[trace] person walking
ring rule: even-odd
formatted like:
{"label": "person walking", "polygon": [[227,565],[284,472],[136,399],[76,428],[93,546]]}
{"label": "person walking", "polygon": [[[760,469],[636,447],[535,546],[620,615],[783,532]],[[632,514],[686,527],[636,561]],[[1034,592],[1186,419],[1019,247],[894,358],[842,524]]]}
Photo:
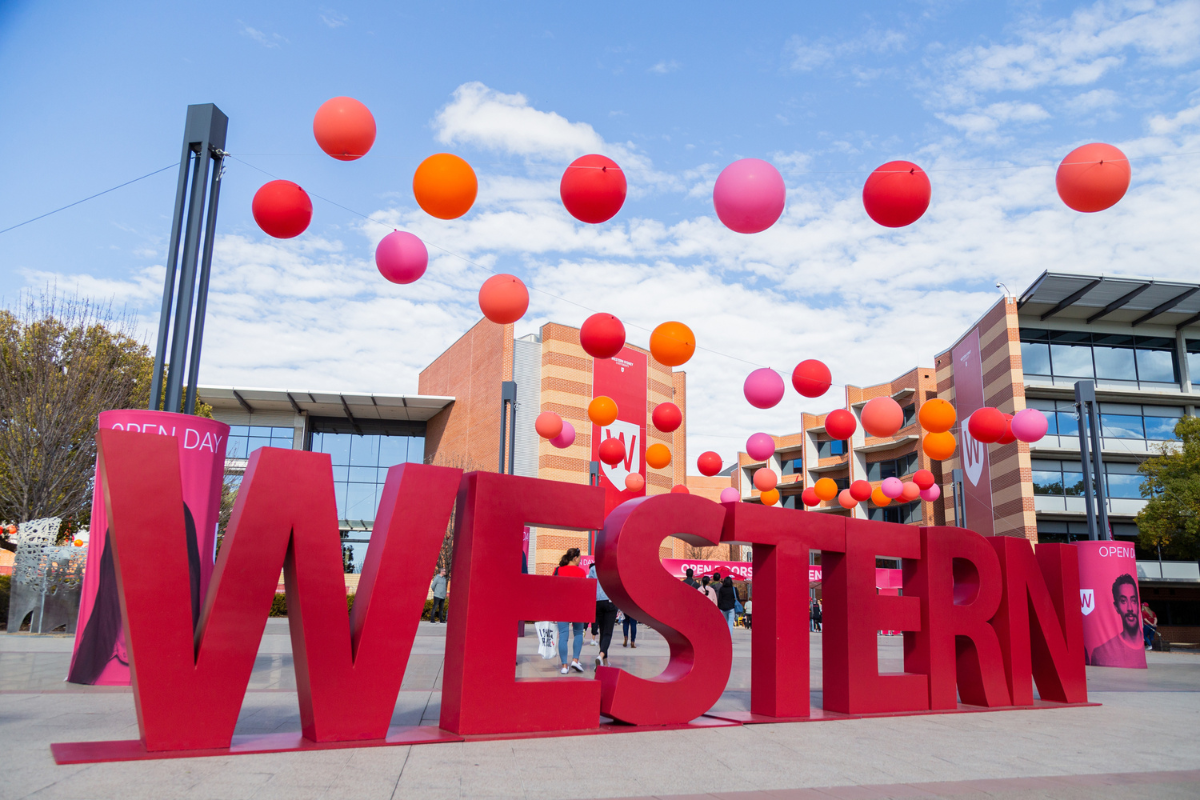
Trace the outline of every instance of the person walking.
{"label": "person walking", "polygon": [[1141,608],[1145,649],[1150,650],[1153,645],[1153,641],[1157,628],[1157,616],[1145,601]]}
{"label": "person walking", "polygon": [[447,574],[445,569],[441,569],[433,579],[431,587],[433,598],[430,620],[432,624],[440,621],[444,624],[446,619],[446,603],[448,584]]}
{"label": "person walking", "polygon": [[595,564],[589,567],[588,577],[597,579],[596,590],[596,621],[594,625],[598,626],[599,634],[599,652],[594,659],[596,667],[608,665],[608,654],[617,615],[617,609],[603,589],[598,580]]}
{"label": "person walking", "polygon": [[747,629],[752,629],[752,598],[748,598],[744,604],[744,622]]}
{"label": "person walking", "polygon": [[685,576],[684,583],[692,588],[699,588],[699,584],[694,578],[694,574],[693,569],[689,568],[685,570]]}
{"label": "person walking", "polygon": [[737,600],[732,578],[727,575],[719,585],[717,604],[718,610],[720,610],[725,617],[728,625],[731,637],[733,632],[734,622],[736,614],[736,606]]}
{"label": "person walking", "polygon": [[818,599],[816,605],[816,615],[815,619],[817,632],[822,632],[823,612],[823,599]]}
{"label": "person walking", "polygon": [[715,604],[718,601],[716,587],[711,582],[709,576],[703,576],[701,580],[701,586],[698,590]]}
{"label": "person walking", "polygon": [[814,598],[810,604],[810,632],[814,632],[818,630],[817,623],[817,617],[819,612],[819,608],[816,600]]}
{"label": "person walking", "polygon": [[[558,649],[561,665],[560,674],[567,675],[572,668],[579,672],[585,672],[579,660],[583,645],[583,631],[589,624],[585,622],[567,622],[559,621],[557,625],[558,631]],[[559,566],[555,570],[554,574],[561,577],[584,578],[589,576],[579,565],[581,558],[580,548],[569,548],[561,558]],[[573,652],[572,659],[569,663],[567,659],[568,638],[569,634],[573,634],[572,638]]]}

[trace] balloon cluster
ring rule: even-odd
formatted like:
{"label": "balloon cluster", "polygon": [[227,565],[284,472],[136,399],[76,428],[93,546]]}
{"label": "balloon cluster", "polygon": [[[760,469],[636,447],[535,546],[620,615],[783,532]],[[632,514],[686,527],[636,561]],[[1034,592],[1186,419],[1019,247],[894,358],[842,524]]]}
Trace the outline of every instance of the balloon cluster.
{"label": "balloon cluster", "polygon": [[1008,444],[1018,441],[1033,443],[1043,438],[1048,429],[1048,418],[1038,409],[1027,408],[1012,415],[1006,414],[993,407],[983,407],[974,412],[968,419],[968,431],[973,439],[986,444]]}

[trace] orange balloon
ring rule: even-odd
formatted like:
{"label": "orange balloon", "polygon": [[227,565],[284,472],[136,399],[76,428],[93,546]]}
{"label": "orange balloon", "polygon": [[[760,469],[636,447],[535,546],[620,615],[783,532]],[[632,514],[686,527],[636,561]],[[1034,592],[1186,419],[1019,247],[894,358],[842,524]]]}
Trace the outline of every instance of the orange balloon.
{"label": "orange balloon", "polygon": [[338,160],[351,161],[360,158],[370,150],[376,138],[376,125],[374,117],[366,106],[356,99],[347,97],[336,97],[326,101],[318,110],[313,119],[313,132],[318,144],[325,153]]}
{"label": "orange balloon", "polygon": [[479,294],[479,304],[482,312],[487,319],[498,324],[514,323],[522,317],[528,308],[529,298],[528,290],[519,278],[505,273],[488,278],[481,287]]}
{"label": "orange balloon", "polygon": [[921,406],[918,415],[918,419],[922,428],[931,433],[942,433],[950,430],[956,422],[956,412],[954,406],[946,400],[938,398],[925,401]]}
{"label": "orange balloon", "polygon": [[690,328],[683,323],[671,321],[663,323],[656,327],[650,336],[649,347],[652,355],[657,362],[665,366],[672,367],[680,366],[688,361],[694,353],[696,344],[694,335]]}
{"label": "orange balloon", "polygon": [[446,220],[455,219],[464,215],[470,210],[477,196],[478,184],[475,172],[465,160],[453,154],[441,153],[426,158],[418,167],[413,177],[413,189],[416,200],[422,209],[432,216]]}
{"label": "orange balloon", "polygon": [[778,503],[781,495],[777,489],[772,489],[765,492],[762,492],[759,497],[763,505],[768,506],[772,506]]}
{"label": "orange balloon", "polygon": [[952,457],[956,449],[956,441],[954,435],[949,432],[937,432],[927,434],[922,443],[923,452],[932,459],[941,461]]}
{"label": "orange balloon", "polygon": [[873,489],[870,500],[877,506],[882,507],[889,505],[892,499],[883,494],[881,487],[877,487]]}
{"label": "orange balloon", "polygon": [[661,443],[655,443],[647,448],[645,458],[647,465],[654,469],[662,469],[668,466],[671,462],[671,453],[669,448],[665,445]]}
{"label": "orange balloon", "polygon": [[827,478],[820,478],[813,487],[815,493],[821,500],[826,501],[832,500],[838,493],[838,488],[836,483],[833,479]]}
{"label": "orange balloon", "polygon": [[588,417],[592,422],[601,427],[605,427],[611,424],[616,420],[618,413],[618,406],[612,399],[606,396],[598,396],[591,401],[588,407]]}

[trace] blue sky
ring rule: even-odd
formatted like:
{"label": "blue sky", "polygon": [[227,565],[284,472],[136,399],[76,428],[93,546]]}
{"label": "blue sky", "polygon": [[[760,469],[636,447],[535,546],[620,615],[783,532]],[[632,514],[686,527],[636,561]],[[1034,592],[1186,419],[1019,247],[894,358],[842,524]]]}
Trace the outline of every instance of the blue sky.
{"label": "blue sky", "polygon": [[[794,394],[769,413],[750,409],[740,392],[750,362],[787,373],[803,357],[826,359],[839,383],[878,383],[931,359],[998,297],[997,280],[1018,292],[1046,267],[1196,280],[1200,200],[1193,169],[1200,154],[1200,2],[764,4],[747,9],[721,4],[611,4],[601,9],[543,4],[209,4],[203,22],[183,3],[46,4],[11,0],[0,5],[0,142],[7,154],[0,183],[0,229],[177,160],[186,104],[213,101],[230,116],[229,150],[251,164],[372,217],[371,222],[316,199],[313,227],[293,242],[270,241],[252,222],[249,199],[267,177],[237,160],[229,164],[223,193],[202,381],[227,385],[416,392],[416,373],[478,318],[474,292],[490,270],[516,273],[537,290],[519,335],[551,319],[577,325],[593,308],[622,316],[636,344],[660,321],[678,318],[695,328],[701,344],[735,358],[702,352],[689,364],[689,456],[711,447],[728,459],[752,430],[792,431],[797,409],[826,410],[835,398],[803,402]],[[155,324],[175,181],[170,171],[0,237],[0,293],[8,300],[49,281],[130,307],[148,332]],[[788,185],[788,209],[774,229],[754,236],[734,235],[714,220],[710,188],[721,168],[740,157],[763,157],[779,167]],[[1054,194],[1054,166],[1073,146],[1103,140],[1125,149],[1133,164],[1133,186],[1122,204],[1097,216],[1070,213]],[[570,220],[556,198],[562,167],[587,151],[606,153],[630,176],[630,198],[615,220],[593,229]],[[869,170],[896,157],[915,161],[930,171],[934,203],[918,224],[895,232],[873,225],[862,210],[859,192]],[[457,152],[473,164],[482,182],[477,206],[462,220],[442,223],[421,213],[411,196],[411,174],[422,158],[439,151]],[[311,138],[311,116],[324,100],[343,93],[364,101],[375,114],[380,134],[370,155],[349,165],[323,156]],[[371,263],[374,245],[393,226],[404,227],[462,258],[434,249],[427,278],[407,288],[382,282]]]}

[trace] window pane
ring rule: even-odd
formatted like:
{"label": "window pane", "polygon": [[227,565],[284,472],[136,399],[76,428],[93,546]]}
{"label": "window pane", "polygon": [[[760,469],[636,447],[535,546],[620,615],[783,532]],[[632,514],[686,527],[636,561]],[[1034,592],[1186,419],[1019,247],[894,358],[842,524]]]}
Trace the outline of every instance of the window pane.
{"label": "window pane", "polygon": [[1025,374],[1044,375],[1050,375],[1050,369],[1049,348],[1048,344],[1041,343],[1021,342],[1022,367]]}
{"label": "window pane", "polygon": [[841,440],[835,440],[831,442],[830,451],[831,455],[842,455],[846,453],[846,448],[845,441]]}
{"label": "window pane", "polygon": [[330,454],[334,465],[349,465],[351,435],[326,433],[322,437],[322,452]]}
{"label": "window pane", "polygon": [[1135,380],[1134,350],[1127,348],[1101,347],[1097,346],[1093,348],[1095,362],[1096,376],[1100,378],[1119,380]]}
{"label": "window pane", "polygon": [[1039,471],[1032,471],[1032,477],[1034,492],[1037,495],[1063,495],[1062,478],[1061,472]]}
{"label": "window pane", "polygon": [[1064,345],[1056,344],[1051,346],[1051,351],[1053,374],[1058,377],[1067,377],[1090,378],[1094,377],[1092,365],[1091,347],[1084,345]]}
{"label": "window pane", "polygon": [[248,435],[248,426],[230,426],[230,430],[229,437],[244,437]]}
{"label": "window pane", "polygon": [[1172,352],[1163,350],[1149,350],[1137,349],[1138,380],[1142,381],[1163,382],[1168,383],[1178,381],[1175,373],[1173,356]]}
{"label": "window pane", "polygon": [[1101,414],[1102,436],[1111,438],[1134,439],[1145,439],[1142,424],[1142,417],[1125,415]]}
{"label": "window pane", "polygon": [[248,457],[247,444],[247,440],[242,437],[229,437],[227,444],[226,458],[243,459]]}
{"label": "window pane", "polygon": [[1168,440],[1176,438],[1174,431],[1178,418],[1155,417],[1145,417],[1144,422],[1147,439]]}
{"label": "window pane", "polygon": [[1200,353],[1189,352],[1187,356],[1189,368],[1190,378],[1193,385],[1200,385]]}
{"label": "window pane", "polygon": [[283,437],[289,439],[289,440],[293,438],[293,428],[289,427],[272,427],[272,437]]}
{"label": "window pane", "polygon": [[376,486],[373,482],[369,484],[351,483],[346,485],[346,492],[345,519],[364,520],[373,520],[375,515],[375,509]]}
{"label": "window pane", "polygon": [[256,450],[262,447],[271,447],[271,442],[269,438],[249,437],[247,446],[248,452],[252,453]]}
{"label": "window pane", "polygon": [[1083,472],[1064,472],[1063,477],[1064,491],[1067,496],[1082,496],[1084,492]]}
{"label": "window pane", "polygon": [[1060,411],[1055,413],[1057,422],[1056,427],[1059,435],[1072,436],[1078,436],[1079,430],[1078,421],[1073,413]]}
{"label": "window pane", "polygon": [[377,476],[377,469],[373,467],[352,467],[349,467],[349,479],[351,482],[366,483],[375,483]]}
{"label": "window pane", "polygon": [[348,481],[348,467],[339,465],[333,465],[332,470],[335,482],[344,483]]}
{"label": "window pane", "polygon": [[271,435],[271,428],[264,426],[249,426],[248,431],[249,435],[253,437],[255,436],[269,438]]}
{"label": "window pane", "polygon": [[379,436],[373,435],[353,436],[350,454],[350,466],[378,466],[378,454]]}
{"label": "window pane", "polygon": [[409,437],[401,436],[382,436],[378,438],[379,458],[378,464],[382,467],[388,467],[406,462],[408,455]]}
{"label": "window pane", "polygon": [[291,449],[293,445],[293,438],[291,435],[285,436],[273,435],[271,441],[273,447]]}
{"label": "window pane", "polygon": [[339,519],[348,519],[345,510],[346,506],[345,504],[347,483],[335,482],[334,486],[335,492],[335,496],[338,514]]}
{"label": "window pane", "polygon": [[1108,474],[1107,478],[1109,498],[1141,498],[1140,486],[1143,479],[1138,475],[1122,475]]}

